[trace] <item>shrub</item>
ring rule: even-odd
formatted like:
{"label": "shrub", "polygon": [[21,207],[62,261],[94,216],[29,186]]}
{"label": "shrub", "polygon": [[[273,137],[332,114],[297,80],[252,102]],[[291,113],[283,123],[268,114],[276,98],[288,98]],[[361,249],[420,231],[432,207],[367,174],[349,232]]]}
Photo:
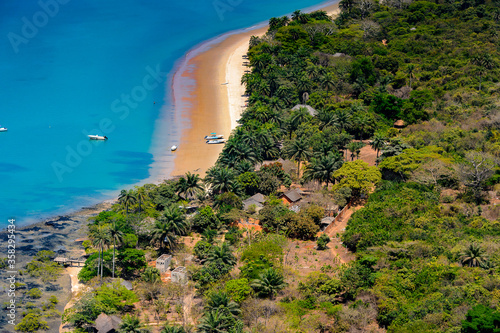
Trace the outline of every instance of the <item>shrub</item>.
{"label": "shrub", "polygon": [[196,231],[201,232],[207,229],[217,230],[220,226],[220,222],[219,220],[210,206],[205,206],[199,210],[198,214],[193,218],[193,229]]}
{"label": "shrub", "polygon": [[319,226],[314,223],[313,219],[304,213],[300,212],[302,213],[296,214],[290,214],[288,215],[290,218],[287,224],[288,230],[288,234],[290,237],[305,240],[313,239],[319,231]]}
{"label": "shrub", "polygon": [[231,227],[225,235],[225,241],[229,242],[230,245],[234,245],[238,243],[238,242],[241,238],[243,233],[243,231],[238,228],[234,227]]}
{"label": "shrub", "polygon": [[195,257],[202,261],[206,259],[207,259],[208,255],[211,251],[213,247],[213,245],[208,242],[204,240],[199,240],[195,245],[193,251],[193,255],[194,253]]}
{"label": "shrub", "polygon": [[462,332],[466,333],[493,332],[500,332],[500,312],[494,310],[483,305],[477,305],[472,309],[467,312],[466,319],[462,323]]}
{"label": "shrub", "polygon": [[33,299],[37,299],[41,298],[42,294],[41,290],[38,288],[32,288],[25,294],[29,297]]}
{"label": "shrub", "polygon": [[285,236],[274,234],[267,234],[265,237],[254,243],[245,248],[242,254],[241,259],[242,261],[247,260],[257,260],[261,258],[261,256],[265,257],[272,261],[276,261],[281,257],[283,252],[283,248],[286,246],[287,240]]}
{"label": "shrub", "polygon": [[248,279],[243,278],[241,279],[237,279],[228,281],[225,286],[225,290],[227,293],[235,302],[240,303],[243,301],[251,294],[252,288],[250,287]]}
{"label": "shrub", "polygon": [[329,235],[323,234],[317,239],[317,249],[320,250],[325,250],[327,247],[327,245],[330,241]]}
{"label": "shrub", "polygon": [[48,326],[46,321],[41,320],[40,315],[33,313],[28,313],[15,327],[16,332],[17,331],[26,332],[34,332],[40,330],[45,330],[49,329],[49,326]]}

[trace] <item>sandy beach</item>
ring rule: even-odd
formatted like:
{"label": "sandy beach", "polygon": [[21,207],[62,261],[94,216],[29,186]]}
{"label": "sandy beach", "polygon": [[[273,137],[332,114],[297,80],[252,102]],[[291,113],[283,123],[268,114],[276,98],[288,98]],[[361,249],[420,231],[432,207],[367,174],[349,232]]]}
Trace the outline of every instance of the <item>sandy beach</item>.
{"label": "sandy beach", "polygon": [[[182,132],[179,148],[175,153],[173,176],[183,175],[187,172],[198,173],[203,176],[208,168],[215,163],[224,145],[209,145],[205,143],[204,136],[214,132],[228,138],[245,104],[244,92],[245,88],[241,83],[241,77],[248,68],[243,63],[245,59],[243,57],[248,50],[249,40],[252,35],[263,35],[267,28],[261,28],[240,34],[230,36],[221,42],[213,45],[207,51],[197,55],[190,59],[185,66],[186,70],[180,74],[182,79],[190,83],[183,87],[184,91],[182,103],[175,102],[182,105],[180,110],[183,121],[187,121],[185,128]],[[178,94],[174,91],[173,95],[177,98]]]}
{"label": "sandy beach", "polygon": [[[249,67],[244,63],[248,60],[243,57],[247,54],[250,36],[262,36],[267,30],[267,26],[228,36],[221,41],[210,45],[209,49],[186,60],[174,77],[174,82],[172,86],[176,111],[181,115],[183,127],[181,134],[179,148],[175,153],[174,169],[170,176],[181,176],[188,172],[197,173],[203,177],[205,173],[216,161],[224,145],[207,145],[203,139],[205,135],[215,132],[223,135],[227,139],[233,129],[237,126],[237,122],[246,103],[245,86],[241,84],[241,78]],[[338,4],[332,4],[321,8],[331,15],[338,14]],[[180,85],[176,80],[185,82]],[[175,91],[180,88],[184,91]]]}

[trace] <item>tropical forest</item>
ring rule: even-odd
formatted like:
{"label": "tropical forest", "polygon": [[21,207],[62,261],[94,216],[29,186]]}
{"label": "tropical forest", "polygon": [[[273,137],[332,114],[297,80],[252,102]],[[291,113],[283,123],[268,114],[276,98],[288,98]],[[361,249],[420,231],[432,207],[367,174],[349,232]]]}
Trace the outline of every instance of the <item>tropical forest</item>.
{"label": "tropical forest", "polygon": [[[322,11],[270,18],[267,34],[252,37],[247,55],[250,70],[241,78],[249,102],[214,166],[204,175],[189,173],[157,185],[149,184],[122,191],[117,203],[88,222],[85,248],[87,259],[77,278],[85,285],[75,302],[61,316],[73,332],[92,332],[102,314],[120,321],[117,332],[205,333],[226,332],[500,332],[500,33],[500,2],[496,0],[423,1],[401,0],[341,0],[339,14],[333,17]],[[22,322],[15,328],[22,331],[38,330],[34,323]],[[159,257],[169,261],[167,271],[158,265]],[[132,281],[129,289],[122,281]]]}

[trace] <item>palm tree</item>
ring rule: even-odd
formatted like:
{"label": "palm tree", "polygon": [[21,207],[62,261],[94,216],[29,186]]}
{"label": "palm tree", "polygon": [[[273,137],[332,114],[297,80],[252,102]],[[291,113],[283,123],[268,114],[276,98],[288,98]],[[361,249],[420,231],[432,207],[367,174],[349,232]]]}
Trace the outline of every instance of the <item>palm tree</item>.
{"label": "palm tree", "polygon": [[147,331],[144,327],[143,329],[143,325],[141,322],[138,317],[132,316],[127,314],[123,319],[119,331],[119,333],[140,333],[147,332]]}
{"label": "palm tree", "polygon": [[156,283],[160,281],[161,279],[160,271],[156,268],[150,266],[145,269],[144,273],[141,274],[141,278],[144,282],[151,283]]}
{"label": "palm tree", "polygon": [[355,6],[356,5],[356,1],[354,0],[341,0],[339,4],[339,8],[344,12],[348,13],[349,14]]}
{"label": "palm tree", "polygon": [[301,10],[295,10],[292,14],[292,21],[297,21],[302,23],[306,23],[302,21],[305,19],[307,23],[307,19],[304,13],[301,12]]}
{"label": "palm tree", "polygon": [[265,55],[260,55],[253,57],[250,62],[251,62],[251,66],[253,67],[255,72],[259,72],[265,67],[267,62],[264,56]]}
{"label": "palm tree", "polygon": [[323,109],[319,110],[316,116],[320,123],[319,128],[321,130],[333,124],[336,119],[336,118],[335,114],[331,111]]}
{"label": "palm tree", "polygon": [[111,226],[109,229],[109,234],[113,241],[113,257],[112,276],[114,279],[115,275],[115,257],[116,243],[120,243],[122,241],[124,233],[117,227],[116,222],[114,219]]}
{"label": "palm tree", "polygon": [[275,159],[279,157],[279,149],[277,145],[274,141],[274,140],[270,138],[262,143],[261,142],[262,158],[266,160],[271,160]]}
{"label": "palm tree", "polygon": [[215,240],[216,235],[217,237],[218,232],[217,230],[209,229],[205,229],[201,234],[201,239],[211,244],[214,244]]}
{"label": "palm tree", "polygon": [[164,223],[169,223],[171,226],[171,230],[175,236],[179,236],[184,235],[186,231],[188,226],[186,220],[186,218],[184,214],[179,208],[171,206],[166,208],[163,212],[162,216],[160,216],[160,221]]}
{"label": "palm tree", "polygon": [[263,79],[260,83],[260,84],[258,87],[258,92],[263,95],[266,96],[270,96],[271,92],[271,87],[268,81],[264,80]]}
{"label": "palm tree", "polygon": [[464,252],[461,258],[461,262],[463,266],[476,267],[483,267],[486,263],[487,259],[484,255],[484,251],[479,245],[475,244],[470,244],[469,246]]}
{"label": "palm tree", "polygon": [[[229,141],[224,148],[220,158],[218,162],[228,167],[232,168],[239,162],[243,160],[247,160],[251,162],[255,165],[260,160],[254,149],[258,146],[250,146],[240,141],[234,139]],[[254,139],[255,144],[258,139]],[[249,138],[246,139],[249,140]]]}
{"label": "palm tree", "polygon": [[331,88],[332,90],[335,86],[336,80],[334,76],[330,73],[328,73],[321,77],[320,82],[322,87],[327,90],[327,95],[329,92]]}
{"label": "palm tree", "polygon": [[130,205],[135,203],[136,201],[136,197],[134,191],[131,189],[127,191],[126,190],[122,190],[118,198],[118,201],[120,205],[125,205],[127,216],[129,212],[129,207]]}
{"label": "palm tree", "polygon": [[232,322],[232,318],[219,310],[214,310],[216,311],[211,311],[205,314],[201,320],[198,326],[198,332],[203,333],[218,333],[227,332]]}
{"label": "palm tree", "polygon": [[176,241],[177,236],[183,235],[187,229],[187,225],[184,214],[176,207],[169,207],[164,210],[163,214],[160,219],[155,222],[155,225],[152,231],[151,243],[160,243],[160,249],[163,249],[165,243],[170,251],[175,248],[177,244]]}
{"label": "palm tree", "polygon": [[301,123],[305,122],[311,117],[309,113],[305,107],[302,107],[298,109],[299,110],[293,112],[290,119],[290,123],[294,129],[298,128],[298,127]]}
{"label": "palm tree", "polygon": [[347,147],[351,153],[351,161],[353,161],[355,156],[358,158],[359,158],[360,150],[366,145],[362,142],[358,141],[353,141],[347,145]]}
{"label": "palm tree", "polygon": [[198,174],[192,174],[188,171],[185,176],[186,177],[182,177],[178,180],[177,187],[178,194],[180,197],[183,193],[183,199],[193,198],[201,191],[203,191],[203,187],[201,185],[201,179]]}
{"label": "palm tree", "polygon": [[211,293],[209,297],[205,306],[205,311],[209,311],[209,312],[218,310],[222,313],[227,315],[238,316],[241,312],[238,304],[232,300],[231,300],[229,296],[226,292],[222,291],[218,291]]}
{"label": "palm tree", "polygon": [[286,287],[287,284],[284,282],[284,278],[282,274],[271,267],[265,270],[259,275],[259,279],[253,280],[250,286],[256,290],[261,296],[270,297],[272,300],[278,291]]}
{"label": "palm tree", "polygon": [[317,78],[318,72],[318,67],[311,63],[306,67],[305,71],[307,72],[309,78],[313,80]]}
{"label": "palm tree", "polygon": [[312,155],[310,148],[309,143],[303,136],[291,142],[285,149],[285,153],[287,157],[293,160],[297,161],[298,165],[297,170],[297,176],[300,176],[300,165],[301,161],[306,160]]}
{"label": "palm tree", "polygon": [[168,324],[166,324],[162,330],[161,333],[186,333],[186,332],[182,326],[171,326]]}
{"label": "palm tree", "polygon": [[175,248],[176,244],[175,236],[171,229],[171,224],[156,220],[155,224],[151,233],[152,237],[151,238],[151,243],[155,244],[160,243],[160,250],[163,250],[165,243],[169,249]]}
{"label": "palm tree", "polygon": [[315,180],[326,183],[326,188],[328,188],[329,183],[334,183],[333,173],[341,167],[343,163],[343,157],[338,154],[334,154],[330,152],[327,156],[323,155],[318,158],[313,158],[310,164],[306,168],[304,175],[304,180]]}
{"label": "palm tree", "polygon": [[276,96],[280,98],[286,106],[289,106],[293,101],[293,89],[289,87],[285,86],[281,86],[277,89],[276,94]]}
{"label": "palm tree", "polygon": [[[300,96],[303,96],[304,93],[310,91],[311,87],[311,82],[305,75],[301,77],[300,77],[298,81],[297,82],[297,89],[300,93]],[[305,101],[303,98],[303,102],[305,102]]]}
{"label": "palm tree", "polygon": [[328,140],[323,140],[315,145],[313,148],[314,157],[319,158],[328,154],[336,150],[336,147],[334,143]]}
{"label": "palm tree", "polygon": [[139,212],[141,212],[142,208],[142,204],[146,201],[148,196],[147,195],[144,187],[140,187],[136,186],[136,188],[135,197],[138,203]]}
{"label": "palm tree", "polygon": [[387,92],[387,85],[388,85],[392,82],[393,78],[393,76],[391,75],[386,75],[380,79],[380,86],[379,88],[380,92],[385,93]]}
{"label": "palm tree", "polygon": [[208,170],[204,181],[211,186],[212,192],[216,194],[221,194],[227,192],[234,192],[237,186],[235,176],[233,170],[226,167],[220,167],[214,166]]}
{"label": "palm tree", "polygon": [[[269,102],[269,105],[273,111],[278,111],[284,108],[284,104],[281,99],[280,99],[276,97],[272,97]],[[270,121],[272,119],[275,124],[276,123],[279,123],[279,115],[277,112],[273,112],[273,115],[271,119],[271,115],[270,117]]]}
{"label": "palm tree", "polygon": [[258,139],[256,135],[254,135],[254,133],[247,130],[245,130],[241,135],[239,138],[241,139],[241,142],[248,146],[256,146],[258,143]]}
{"label": "palm tree", "polygon": [[336,111],[335,116],[333,123],[341,132],[351,127],[352,123],[352,116],[349,110],[340,109]]}
{"label": "palm tree", "polygon": [[495,64],[492,59],[490,54],[486,53],[486,54],[477,55],[475,56],[471,59],[471,63],[479,67],[478,71],[480,80],[479,87],[479,91],[481,91],[482,80],[482,76],[485,74],[487,70],[491,70],[494,66]]}
{"label": "palm tree", "polygon": [[235,165],[234,170],[238,176],[239,175],[242,174],[246,172],[250,172],[254,171],[254,165],[250,162],[246,160],[244,160]]}
{"label": "palm tree", "polygon": [[378,166],[378,160],[379,154],[381,149],[383,149],[386,143],[386,138],[379,134],[375,134],[375,135],[371,141],[370,140],[370,145],[372,148],[372,149],[376,150],[376,156],[377,158],[376,163]]}
{"label": "palm tree", "polygon": [[347,146],[352,140],[352,136],[343,130],[342,132],[335,135],[334,135],[332,139],[334,140],[336,146],[339,151],[344,151],[345,149],[346,161],[347,159]]}
{"label": "palm tree", "polygon": [[109,241],[109,230],[107,226],[108,225],[100,224],[92,227],[89,231],[89,237],[92,241],[93,246],[98,249],[99,253],[98,262],[98,269],[97,274],[99,277],[99,272],[102,280],[103,274],[103,252],[104,248],[108,245]]}
{"label": "palm tree", "polygon": [[412,79],[414,76],[415,65],[413,64],[409,64],[406,69],[407,74],[408,72],[409,82],[409,87],[411,90],[412,86]]}
{"label": "palm tree", "polygon": [[209,254],[206,260],[205,261],[209,263],[217,261],[229,266],[234,266],[236,263],[236,259],[234,255],[232,253],[229,247],[229,243],[224,243],[220,246],[215,246]]}

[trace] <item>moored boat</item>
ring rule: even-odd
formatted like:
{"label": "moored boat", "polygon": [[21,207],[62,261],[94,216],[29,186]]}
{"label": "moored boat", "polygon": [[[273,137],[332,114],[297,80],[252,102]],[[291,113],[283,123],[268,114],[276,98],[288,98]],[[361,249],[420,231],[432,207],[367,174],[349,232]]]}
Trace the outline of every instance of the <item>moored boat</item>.
{"label": "moored boat", "polygon": [[223,135],[218,135],[215,133],[211,133],[211,134],[204,137],[205,140],[212,140],[223,139]]}
{"label": "moored boat", "polygon": [[8,129],[4,127],[0,127],[0,132],[6,132]]}
{"label": "moored boat", "polygon": [[177,150],[178,146],[176,145],[172,145],[174,146],[171,146],[170,150],[173,151]]}
{"label": "moored boat", "polygon": [[88,135],[89,139],[92,140],[107,140],[108,138],[106,136],[92,135]]}
{"label": "moored boat", "polygon": [[205,142],[208,144],[220,144],[225,142],[225,140],[223,139],[220,139],[216,140],[209,140]]}

